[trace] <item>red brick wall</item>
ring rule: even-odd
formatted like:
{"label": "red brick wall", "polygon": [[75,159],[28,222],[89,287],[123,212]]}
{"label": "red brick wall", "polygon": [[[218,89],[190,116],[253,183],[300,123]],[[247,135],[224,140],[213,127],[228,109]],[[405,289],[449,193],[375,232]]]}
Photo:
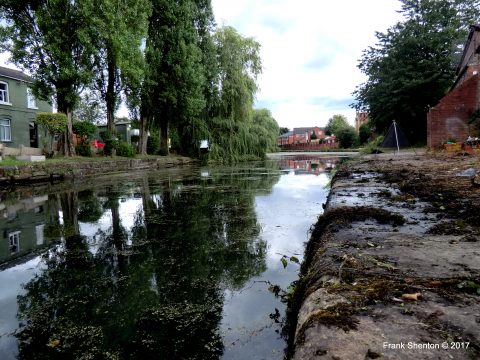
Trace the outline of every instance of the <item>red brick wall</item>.
{"label": "red brick wall", "polygon": [[479,73],[471,77],[453,90],[443,98],[435,107],[431,108],[427,116],[427,144],[429,148],[439,147],[449,139],[453,139],[458,142],[464,141],[469,136],[468,120],[473,111],[480,107],[479,94]]}

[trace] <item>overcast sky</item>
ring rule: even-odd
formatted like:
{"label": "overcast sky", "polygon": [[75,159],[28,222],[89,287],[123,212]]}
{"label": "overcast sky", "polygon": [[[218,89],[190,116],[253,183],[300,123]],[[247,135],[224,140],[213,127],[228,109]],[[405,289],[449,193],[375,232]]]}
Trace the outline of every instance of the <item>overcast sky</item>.
{"label": "overcast sky", "polygon": [[[263,64],[263,73],[258,79],[260,90],[257,95],[256,107],[269,108],[281,127],[325,126],[329,118],[336,114],[344,114],[352,125],[356,112],[348,106],[354,101],[351,94],[359,84],[366,80],[357,68],[357,64],[364,49],[375,44],[375,31],[384,31],[402,18],[397,12],[400,8],[400,2],[396,0],[212,0],[212,5],[218,26],[233,26],[243,36],[252,37],[261,44],[261,56]],[[0,64],[5,64],[6,54],[0,54]],[[127,110],[123,108],[118,115],[125,116]]]}
{"label": "overcast sky", "polygon": [[324,126],[334,114],[344,114],[353,125],[356,112],[348,106],[354,101],[351,94],[359,84],[367,80],[356,67],[364,49],[376,44],[375,31],[383,32],[400,20],[401,16],[397,12],[402,5],[396,0],[211,0],[217,24],[232,26],[244,36],[252,37],[261,44],[261,55],[264,69],[259,81],[260,90],[257,96],[256,107],[269,108],[280,126],[289,128],[307,126]]}

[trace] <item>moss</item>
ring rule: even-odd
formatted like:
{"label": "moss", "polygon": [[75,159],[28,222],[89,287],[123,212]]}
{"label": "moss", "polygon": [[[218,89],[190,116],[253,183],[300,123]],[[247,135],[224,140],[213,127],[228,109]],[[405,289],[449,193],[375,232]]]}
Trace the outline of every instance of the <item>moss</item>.
{"label": "moss", "polygon": [[347,304],[337,304],[326,309],[322,309],[312,314],[299,330],[297,336],[297,345],[304,342],[306,330],[318,324],[330,327],[338,327],[346,332],[357,329],[358,321],[354,316],[357,312],[354,306]]}

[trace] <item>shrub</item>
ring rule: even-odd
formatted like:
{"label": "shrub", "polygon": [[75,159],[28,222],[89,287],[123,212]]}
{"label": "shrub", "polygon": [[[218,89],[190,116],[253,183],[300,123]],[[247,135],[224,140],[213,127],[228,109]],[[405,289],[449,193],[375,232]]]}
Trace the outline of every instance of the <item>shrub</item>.
{"label": "shrub", "polygon": [[93,153],[89,143],[87,142],[82,142],[78,144],[77,144],[75,148],[77,154],[81,156],[90,157],[94,156],[93,155]]}
{"label": "shrub", "polygon": [[104,155],[108,156],[112,155],[112,152],[115,147],[114,142],[116,141],[115,138],[115,134],[107,130],[106,131],[102,131],[99,135],[105,145],[103,149]]}
{"label": "shrub", "polygon": [[97,130],[97,127],[93,124],[89,122],[85,121],[79,121],[72,124],[73,132],[78,135],[83,139],[88,140],[92,139],[95,134]]}
{"label": "shrub", "polygon": [[150,135],[147,140],[147,154],[157,154],[159,150],[160,146],[160,142],[159,135],[158,131],[152,131]]}
{"label": "shrub", "polygon": [[117,156],[127,157],[131,158],[135,156],[135,149],[132,145],[125,141],[118,141],[118,140],[114,142],[114,144],[116,151]]}
{"label": "shrub", "polygon": [[341,147],[345,149],[355,147],[358,142],[358,137],[354,128],[349,126],[344,128],[339,129],[336,135]]}

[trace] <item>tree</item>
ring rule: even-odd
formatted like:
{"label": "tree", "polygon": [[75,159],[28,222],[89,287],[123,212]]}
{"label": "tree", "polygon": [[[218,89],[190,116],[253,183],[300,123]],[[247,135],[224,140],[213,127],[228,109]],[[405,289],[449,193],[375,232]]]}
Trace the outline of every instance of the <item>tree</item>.
{"label": "tree", "polygon": [[217,47],[217,53],[219,65],[220,85],[220,99],[217,114],[220,118],[226,119],[230,119],[236,122],[247,121],[251,120],[252,108],[255,94],[258,88],[256,80],[262,69],[260,54],[260,44],[252,38],[243,38],[234,28],[226,26],[217,30],[215,34],[215,40]]}
{"label": "tree", "polygon": [[359,140],[360,144],[364,144],[369,141],[370,137],[372,136],[372,132],[371,127],[369,123],[363,123],[359,128]]}
{"label": "tree", "polygon": [[289,128],[285,127],[280,127],[279,130],[279,135],[282,135],[288,133],[290,131]]}
{"label": "tree", "polygon": [[[176,126],[182,136],[182,143],[184,147],[193,146],[194,133],[192,123],[198,123],[206,105],[204,96],[205,84],[204,58],[202,53],[201,44],[202,36],[209,36],[207,29],[213,20],[210,1],[200,1],[186,0],[177,3],[165,0],[154,0],[149,24],[145,55],[146,59],[146,76],[142,87],[140,116],[142,120],[142,129],[146,129],[149,125],[153,125],[160,130],[160,152],[168,155],[168,136],[169,126]],[[142,150],[146,145],[141,139]]]}
{"label": "tree", "polygon": [[73,112],[73,122],[78,121],[84,121],[89,122],[93,124],[101,124],[106,117],[106,110],[104,105],[98,97],[96,92],[90,91],[85,91],[81,96]]}
{"label": "tree", "polygon": [[67,115],[67,127],[64,138],[64,151],[66,155],[75,155],[72,136],[72,112],[78,100],[79,92],[83,86],[89,84],[92,77],[92,61],[93,48],[88,40],[91,29],[90,19],[83,13],[79,2],[63,0],[39,1],[28,0],[20,2],[16,0],[3,0],[0,4],[0,17],[3,21],[1,28],[2,48],[10,52],[13,63],[31,74],[34,81],[32,89],[35,95],[39,98],[49,100],[54,94],[58,111]]}
{"label": "tree", "polygon": [[325,129],[325,134],[328,135],[333,135],[331,134],[337,135],[338,132],[342,129],[347,128],[350,126],[347,121],[346,117],[343,115],[335,115],[331,118],[330,118]]}
{"label": "tree", "polygon": [[36,113],[36,124],[41,128],[43,128],[45,136],[49,135],[50,139],[49,148],[45,142],[44,147],[44,152],[46,152],[49,157],[52,157],[54,152],[53,147],[54,136],[60,134],[64,132],[67,126],[67,118],[65,114],[57,113]]}
{"label": "tree", "polygon": [[143,55],[141,49],[141,44],[146,35],[147,27],[147,20],[150,13],[151,4],[149,0],[93,0],[82,2],[83,11],[92,23],[91,39],[89,40],[95,48],[94,65],[95,78],[92,86],[101,94],[106,106],[107,129],[112,132],[115,130],[114,119],[114,113],[119,105],[121,90],[128,86],[132,87],[139,82],[142,75],[142,67]]}
{"label": "tree", "polygon": [[356,132],[354,128],[350,126],[347,127],[341,128],[337,131],[336,137],[340,144],[341,149],[342,148],[351,148],[357,145],[358,141],[358,137]]}
{"label": "tree", "polygon": [[469,25],[477,20],[480,13],[478,0],[402,0],[402,10],[405,20],[396,24],[385,33],[377,33],[378,44],[365,50],[358,66],[362,72],[368,76],[368,80],[357,88],[353,94],[355,98],[354,107],[358,110],[368,111],[371,123],[379,133],[387,130],[393,118],[400,124],[412,142],[425,141],[426,131],[426,115],[430,107],[436,105],[452,84],[455,77],[455,68],[461,46],[465,40]]}
{"label": "tree", "polygon": [[265,148],[266,152],[273,152],[277,150],[277,139],[279,131],[279,127],[277,122],[272,116],[270,110],[266,109],[253,109],[253,123],[260,132],[261,130],[262,136],[266,143],[266,147]]}

